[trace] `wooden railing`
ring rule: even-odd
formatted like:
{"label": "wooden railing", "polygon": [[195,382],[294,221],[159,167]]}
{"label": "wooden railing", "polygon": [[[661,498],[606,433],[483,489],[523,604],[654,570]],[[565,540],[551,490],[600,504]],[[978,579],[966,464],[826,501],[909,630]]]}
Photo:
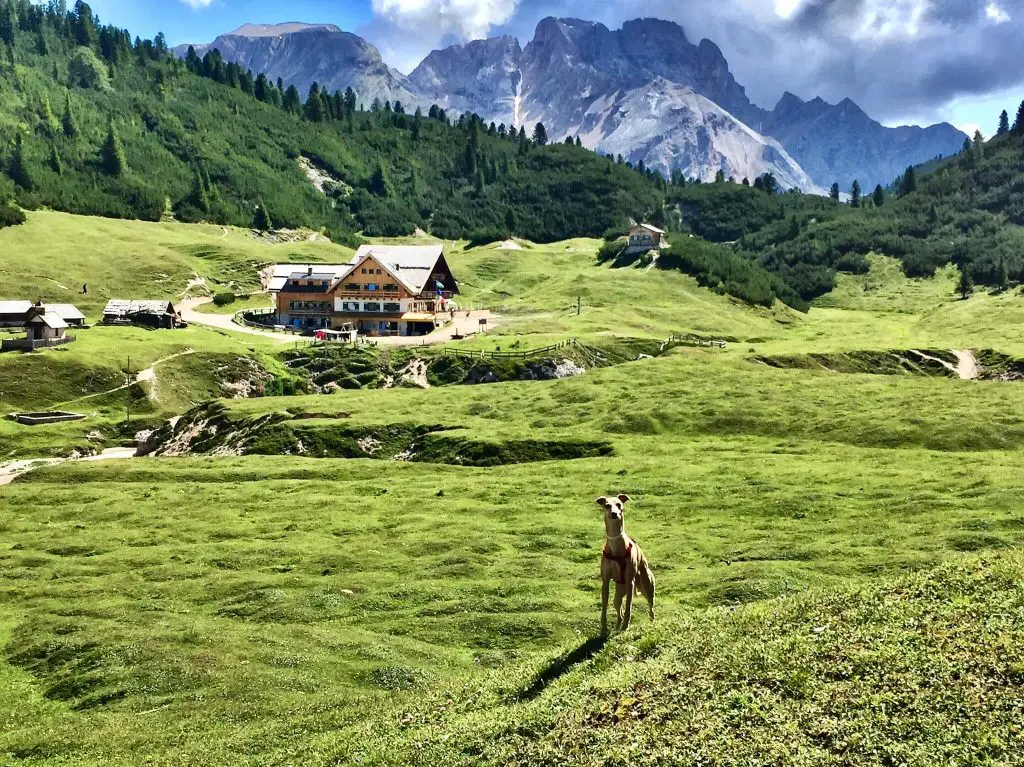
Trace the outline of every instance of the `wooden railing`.
{"label": "wooden railing", "polygon": [[562,342],[541,348],[517,351],[474,351],[461,349],[445,348],[442,353],[441,357],[452,357],[461,359],[474,360],[487,359],[491,360],[504,359],[531,359],[579,345],[575,338],[571,338]]}
{"label": "wooden railing", "polygon": [[661,345],[661,351],[663,352],[672,347],[681,346],[716,348],[725,349],[727,345],[727,341],[707,339],[692,334],[682,335],[674,335],[669,336]]}

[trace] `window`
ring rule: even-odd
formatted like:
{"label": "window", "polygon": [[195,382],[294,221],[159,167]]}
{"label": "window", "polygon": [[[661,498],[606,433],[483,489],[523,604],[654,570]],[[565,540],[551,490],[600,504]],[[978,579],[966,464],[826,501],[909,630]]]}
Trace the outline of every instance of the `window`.
{"label": "window", "polygon": [[366,291],[371,292],[376,292],[380,289],[378,284],[367,284],[365,287]]}
{"label": "window", "polygon": [[378,268],[377,270],[376,268],[376,275],[382,275],[382,270]]}
{"label": "window", "polygon": [[382,287],[384,292],[399,292],[399,287],[395,284],[386,284]]}
{"label": "window", "polygon": [[364,304],[364,310],[367,312],[381,312],[381,304],[374,302],[368,302]]}
{"label": "window", "polygon": [[344,286],[344,290],[348,292],[358,292],[360,289],[360,283],[349,283]]}
{"label": "window", "polygon": [[367,274],[367,270],[364,268],[362,269],[361,270],[361,274],[365,275]]}
{"label": "window", "polygon": [[397,313],[401,311],[401,306],[397,303],[384,303],[383,306],[383,311],[387,313]]}
{"label": "window", "polygon": [[360,304],[357,302],[343,302],[342,307],[343,312],[360,312]]}

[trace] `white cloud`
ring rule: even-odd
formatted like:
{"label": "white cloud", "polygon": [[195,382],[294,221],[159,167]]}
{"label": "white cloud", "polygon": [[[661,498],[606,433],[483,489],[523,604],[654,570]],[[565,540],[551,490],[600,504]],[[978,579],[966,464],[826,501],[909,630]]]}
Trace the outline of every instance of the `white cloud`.
{"label": "white cloud", "polygon": [[194,10],[198,10],[210,7],[213,4],[214,0],[180,0],[184,3],[189,6]]}
{"label": "white cloud", "polygon": [[985,9],[986,18],[993,23],[1000,24],[1011,21],[1011,18],[1007,12],[995,2],[990,2]]}
{"label": "white cloud", "polygon": [[[512,19],[519,7],[519,0],[373,0],[372,5],[374,12],[401,27],[410,30],[422,30],[425,26],[442,34],[450,34],[463,39],[474,39],[486,36],[492,28],[506,23]],[[210,0],[186,0],[190,2],[210,2]]]}

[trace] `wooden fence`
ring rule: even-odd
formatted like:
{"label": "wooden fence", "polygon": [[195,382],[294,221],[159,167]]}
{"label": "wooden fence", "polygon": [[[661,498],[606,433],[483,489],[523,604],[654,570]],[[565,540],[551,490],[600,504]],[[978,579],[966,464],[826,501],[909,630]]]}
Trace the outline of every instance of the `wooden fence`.
{"label": "wooden fence", "polygon": [[471,360],[480,360],[484,359],[495,360],[503,359],[514,360],[524,360],[538,357],[569,348],[580,346],[575,338],[571,338],[562,342],[542,348],[518,351],[495,351],[491,352],[485,351],[474,351],[459,349],[445,348],[440,356]]}
{"label": "wooden fence", "polygon": [[691,334],[683,335],[670,335],[661,345],[662,353],[672,347],[681,346],[716,348],[725,349],[727,345],[727,341],[707,339]]}
{"label": "wooden fence", "polygon": [[264,316],[272,316],[276,315],[276,310],[272,308],[266,308],[264,309],[249,309],[236,312],[233,318],[234,323],[246,327],[278,333],[284,333],[299,336],[313,336],[313,330],[307,329],[296,329],[292,327],[270,323],[255,322],[247,318],[246,315],[250,315],[255,317]]}

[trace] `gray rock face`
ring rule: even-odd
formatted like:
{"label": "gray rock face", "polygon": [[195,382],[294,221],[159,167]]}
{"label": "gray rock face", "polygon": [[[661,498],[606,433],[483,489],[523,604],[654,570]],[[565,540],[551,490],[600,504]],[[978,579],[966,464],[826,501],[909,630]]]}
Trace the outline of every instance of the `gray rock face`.
{"label": "gray rock face", "polygon": [[[220,36],[211,44],[194,46],[198,56],[216,48],[226,60],[234,62],[256,73],[263,72],[273,80],[281,77],[287,85],[295,85],[304,99],[313,81],[331,92],[351,87],[368,108],[374,98],[401,101],[406,104],[419,102],[405,77],[384,62],[378,50],[365,40],[331,25],[312,25],[289,23],[278,25],[246,25],[231,33]],[[175,48],[178,55],[185,56],[188,45]]]}
{"label": "gray rock face", "polygon": [[925,128],[915,127],[886,128],[868,116],[849,98],[833,106],[818,98],[806,103],[787,91],[773,111],[765,115],[764,130],[780,140],[804,169],[824,187],[836,182],[847,192],[856,178],[867,192],[877,184],[888,185],[910,165],[926,162],[940,155],[947,156],[960,151],[966,135],[951,125],[944,123]]}

